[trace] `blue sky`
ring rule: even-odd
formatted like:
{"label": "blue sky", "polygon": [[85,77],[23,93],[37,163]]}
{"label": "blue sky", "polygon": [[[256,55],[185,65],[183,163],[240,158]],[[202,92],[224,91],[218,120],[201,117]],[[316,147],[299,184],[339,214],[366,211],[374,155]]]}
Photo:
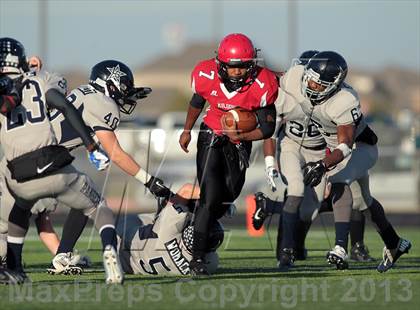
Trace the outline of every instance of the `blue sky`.
{"label": "blue sky", "polygon": [[[215,4],[211,1],[192,0],[188,1],[99,1],[67,1],[49,0],[48,4],[49,12],[48,49],[48,67],[56,69],[78,68],[87,69],[97,62],[106,58],[117,58],[132,66],[142,65],[163,54],[173,52],[189,42],[210,40],[231,32],[243,32],[250,36],[256,46],[263,50],[263,54],[270,64],[289,64],[288,19],[288,1],[219,1]],[[307,49],[336,50],[343,55],[351,66],[376,69],[389,65],[403,66],[416,71],[420,71],[420,1],[375,1],[297,1],[296,35],[296,53]],[[12,36],[24,43],[28,54],[41,54],[39,23],[39,0],[0,0],[0,36]]]}

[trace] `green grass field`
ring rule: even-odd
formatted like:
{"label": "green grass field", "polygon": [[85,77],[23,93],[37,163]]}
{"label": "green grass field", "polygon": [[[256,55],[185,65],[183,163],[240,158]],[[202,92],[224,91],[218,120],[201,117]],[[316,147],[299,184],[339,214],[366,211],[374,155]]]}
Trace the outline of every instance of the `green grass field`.
{"label": "green grass field", "polygon": [[[420,250],[416,245],[420,244],[420,229],[400,227],[399,232],[414,243],[409,255],[402,257],[395,268],[384,274],[379,274],[375,269],[377,263],[351,263],[349,271],[338,271],[326,264],[324,256],[329,246],[323,230],[311,230],[307,243],[309,258],[305,261],[298,261],[293,271],[282,273],[277,271],[274,256],[274,249],[267,235],[259,238],[248,237],[245,230],[234,230],[226,233],[225,241],[220,252],[220,270],[210,278],[190,280],[190,278],[154,276],[127,276],[123,286],[106,286],[103,280],[104,276],[101,264],[100,251],[91,249],[88,253],[94,261],[94,268],[85,272],[82,276],[48,276],[44,271],[51,258],[41,244],[31,235],[25,246],[24,258],[27,272],[33,283],[22,286],[0,286],[0,309],[128,309],[305,309],[377,309],[381,306],[391,309],[415,309],[420,303]],[[369,229],[366,233],[365,241],[374,257],[379,259],[383,246],[375,231]],[[78,245],[79,250],[87,249],[88,243],[84,238]],[[97,240],[90,246],[100,248]],[[328,229],[329,239],[333,238],[332,230]]]}

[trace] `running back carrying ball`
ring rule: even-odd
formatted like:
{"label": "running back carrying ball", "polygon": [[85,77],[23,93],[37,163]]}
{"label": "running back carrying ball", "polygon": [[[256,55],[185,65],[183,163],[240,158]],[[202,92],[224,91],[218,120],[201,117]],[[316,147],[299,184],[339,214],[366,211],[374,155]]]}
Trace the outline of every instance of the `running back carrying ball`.
{"label": "running back carrying ball", "polygon": [[232,126],[234,121],[235,123],[236,121],[236,127],[238,131],[243,132],[248,132],[254,130],[257,126],[258,123],[256,114],[254,112],[245,110],[241,108],[236,108],[226,112],[226,123],[228,126]]}

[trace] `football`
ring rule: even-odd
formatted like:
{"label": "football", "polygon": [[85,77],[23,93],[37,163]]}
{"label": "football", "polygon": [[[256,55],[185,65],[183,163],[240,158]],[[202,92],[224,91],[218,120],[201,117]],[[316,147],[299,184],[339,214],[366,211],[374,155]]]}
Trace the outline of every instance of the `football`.
{"label": "football", "polygon": [[248,132],[253,130],[257,127],[258,123],[256,114],[254,112],[245,110],[241,108],[236,108],[226,112],[226,122],[228,126],[232,126],[234,122],[236,122],[236,126],[238,131],[243,132]]}

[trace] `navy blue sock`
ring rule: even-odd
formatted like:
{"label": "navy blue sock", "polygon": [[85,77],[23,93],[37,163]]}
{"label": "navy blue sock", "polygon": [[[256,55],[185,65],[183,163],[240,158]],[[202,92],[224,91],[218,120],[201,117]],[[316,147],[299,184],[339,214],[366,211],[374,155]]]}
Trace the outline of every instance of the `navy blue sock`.
{"label": "navy blue sock", "polygon": [[279,201],[275,201],[270,199],[267,199],[266,204],[266,208],[268,213],[271,214],[281,214],[283,209],[283,202]]}
{"label": "navy blue sock", "polygon": [[347,252],[348,240],[350,228],[350,222],[337,222],[335,223],[336,237],[335,244],[342,246]]}
{"label": "navy blue sock", "polygon": [[282,249],[285,248],[295,248],[295,239],[296,225],[298,217],[298,213],[291,213],[284,211],[282,215],[283,232],[282,243]]}
{"label": "navy blue sock", "polygon": [[102,243],[104,250],[107,245],[112,245],[116,250],[117,246],[117,240],[115,228],[111,227],[106,227],[101,230],[100,235]]}
{"label": "navy blue sock", "polygon": [[88,218],[89,217],[85,216],[81,210],[71,209],[68,215],[65,223],[63,228],[62,237],[56,254],[61,253],[73,252],[76,243],[83,231],[86,225]]}
{"label": "navy blue sock", "polygon": [[13,243],[8,242],[7,245],[7,268],[8,268],[15,271],[22,272],[23,272],[22,260],[22,256],[23,244]]}

